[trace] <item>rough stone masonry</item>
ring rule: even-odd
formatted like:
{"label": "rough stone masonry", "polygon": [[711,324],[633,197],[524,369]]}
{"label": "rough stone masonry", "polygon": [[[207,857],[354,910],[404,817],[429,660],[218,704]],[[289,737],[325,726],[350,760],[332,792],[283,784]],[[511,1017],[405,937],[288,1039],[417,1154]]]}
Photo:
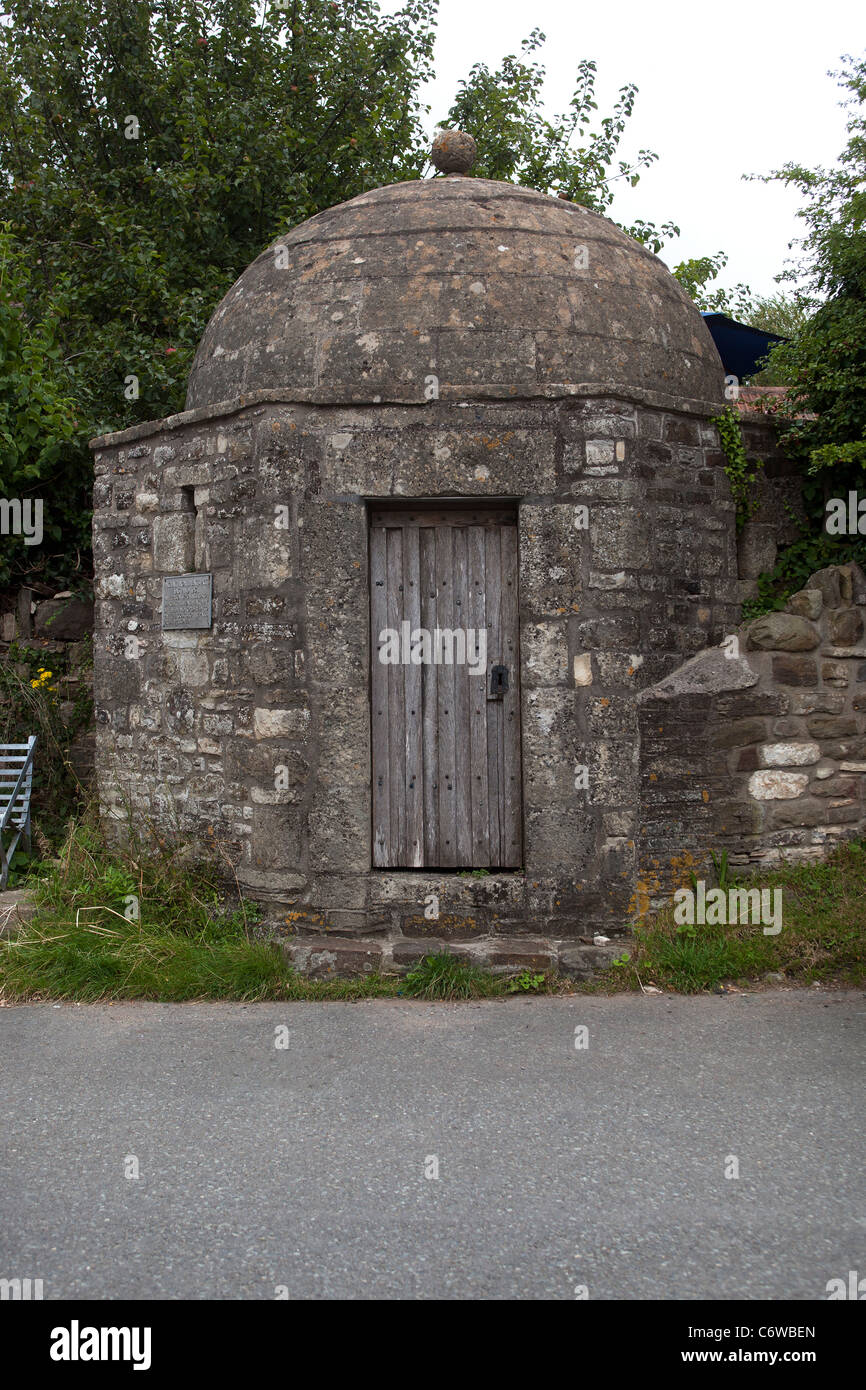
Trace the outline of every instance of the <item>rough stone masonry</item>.
{"label": "rough stone masonry", "polygon": [[[316,973],[403,966],[441,941],[497,967],[555,963],[581,974],[605,955],[592,937],[622,934],[636,908],[660,895],[682,867],[724,842],[752,861],[785,848],[811,853],[863,824],[859,641],[860,577],[852,572],[807,612],[791,614],[806,645],[769,619],[733,662],[718,653],[740,618],[735,512],[712,418],[723,403],[723,369],[698,311],[661,262],[600,215],[531,190],[454,174],[370,191],[295,228],[254,261],[215,312],[194,362],[184,413],[95,440],[97,762],[102,813],[118,834],[143,823],[231,861],[243,890],[260,899],[300,965]],[[521,836],[519,864],[504,871],[484,848],[455,867],[422,861],[430,825],[420,824],[413,868],[373,867],[373,794],[377,755],[371,685],[378,640],[370,582],[372,507],[478,507],[469,555],[489,507],[512,506],[518,535],[513,570],[503,569],[431,569],[436,601],[460,580],[472,602],[485,603],[492,641],[508,588],[515,597],[518,646],[507,688],[468,711],[464,752],[450,703],[430,699],[407,665],[399,706],[387,711],[406,757],[388,755],[391,816],[446,816],[453,784],[474,827],[476,783],[484,784],[483,833],[508,811]],[[164,580],[210,575],[213,609],[209,627],[163,627]],[[518,730],[520,806],[493,797],[498,729]],[[409,603],[411,518],[406,516],[403,567],[392,574],[397,601]],[[705,685],[688,684],[697,661]],[[444,775],[444,747],[458,754]]]}

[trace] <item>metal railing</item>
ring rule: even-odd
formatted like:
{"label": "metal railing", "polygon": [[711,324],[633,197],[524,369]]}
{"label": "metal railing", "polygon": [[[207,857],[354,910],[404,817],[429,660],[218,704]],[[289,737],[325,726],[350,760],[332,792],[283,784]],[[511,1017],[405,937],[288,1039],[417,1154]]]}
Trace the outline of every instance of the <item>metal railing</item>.
{"label": "metal railing", "polygon": [[30,808],[34,751],[37,740],[35,735],[30,735],[27,744],[0,744],[0,890],[6,887],[11,863],[19,842],[23,837],[26,848],[30,850]]}

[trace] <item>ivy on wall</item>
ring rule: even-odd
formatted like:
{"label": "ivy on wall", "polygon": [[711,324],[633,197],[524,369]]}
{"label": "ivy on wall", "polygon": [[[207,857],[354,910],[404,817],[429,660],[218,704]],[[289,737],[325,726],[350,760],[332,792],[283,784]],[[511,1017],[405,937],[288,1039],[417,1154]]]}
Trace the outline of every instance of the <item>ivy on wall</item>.
{"label": "ivy on wall", "polygon": [[711,420],[718,430],[722,450],[726,459],[725,472],[728,477],[736,507],[736,527],[738,535],[746,523],[754,516],[759,506],[759,498],[754,486],[763,465],[761,460],[749,460],[745,450],[739,416],[733,407],[729,406]]}

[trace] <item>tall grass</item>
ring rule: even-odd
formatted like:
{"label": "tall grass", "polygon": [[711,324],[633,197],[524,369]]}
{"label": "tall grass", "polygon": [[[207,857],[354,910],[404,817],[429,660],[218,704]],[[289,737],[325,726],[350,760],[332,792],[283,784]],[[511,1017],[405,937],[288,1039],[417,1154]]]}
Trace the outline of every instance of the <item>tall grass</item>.
{"label": "tall grass", "polygon": [[[426,956],[403,980],[374,974],[359,980],[311,980],[296,973],[277,942],[266,939],[259,929],[259,908],[226,890],[223,864],[191,864],[185,851],[164,844],[128,848],[109,846],[93,817],[71,825],[58,859],[43,862],[27,881],[37,903],[35,917],[15,935],[0,941],[0,996],[7,1000],[228,1000],[355,999],[398,994],[429,1000],[491,997],[507,993],[507,982],[448,953]],[[635,929],[636,949],[598,981],[577,988],[611,990],[651,984],[688,994],[711,989],[726,981],[749,983],[777,971],[793,982],[831,981],[866,984],[866,848],[855,842],[842,847],[826,862],[788,866],[739,884],[783,889],[782,931],[776,936],[765,936],[759,924],[677,927],[671,907]],[[564,979],[549,975],[542,986],[547,993],[576,988]],[[729,885],[728,867],[719,862]]]}
{"label": "tall grass", "polygon": [[[648,982],[689,994],[715,987],[725,981],[753,982],[769,972],[781,972],[793,983],[832,981],[850,984],[866,983],[866,850],[860,842],[845,843],[826,861],[791,865],[735,882],[741,887],[779,888],[782,892],[782,929],[777,936],[764,936],[761,924],[676,926],[673,907],[665,908],[655,919],[634,929],[637,947],[627,967],[617,967],[607,978],[628,981],[635,987]],[[726,890],[734,882],[725,864]]]}
{"label": "tall grass", "polygon": [[245,1001],[298,998],[358,998],[396,991],[396,983],[375,978],[356,981],[312,982],[298,976],[277,944],[256,936],[257,906],[228,896],[218,866],[191,865],[182,851],[109,848],[95,824],[86,822],[72,826],[57,862],[43,865],[27,884],[35,891],[37,914],[21,931],[0,943],[0,991],[5,999],[141,1000],[184,1001],[197,999]]}

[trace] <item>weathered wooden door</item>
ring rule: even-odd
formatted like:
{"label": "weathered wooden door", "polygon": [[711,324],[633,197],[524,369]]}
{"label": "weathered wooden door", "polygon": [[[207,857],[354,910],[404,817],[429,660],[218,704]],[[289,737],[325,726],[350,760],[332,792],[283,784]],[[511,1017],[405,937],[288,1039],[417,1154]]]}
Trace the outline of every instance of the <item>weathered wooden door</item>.
{"label": "weathered wooden door", "polygon": [[506,506],[457,507],[424,503],[400,508],[375,505],[371,511],[371,589],[373,840],[373,866],[395,868],[514,868],[522,864],[517,528],[515,510]]}

